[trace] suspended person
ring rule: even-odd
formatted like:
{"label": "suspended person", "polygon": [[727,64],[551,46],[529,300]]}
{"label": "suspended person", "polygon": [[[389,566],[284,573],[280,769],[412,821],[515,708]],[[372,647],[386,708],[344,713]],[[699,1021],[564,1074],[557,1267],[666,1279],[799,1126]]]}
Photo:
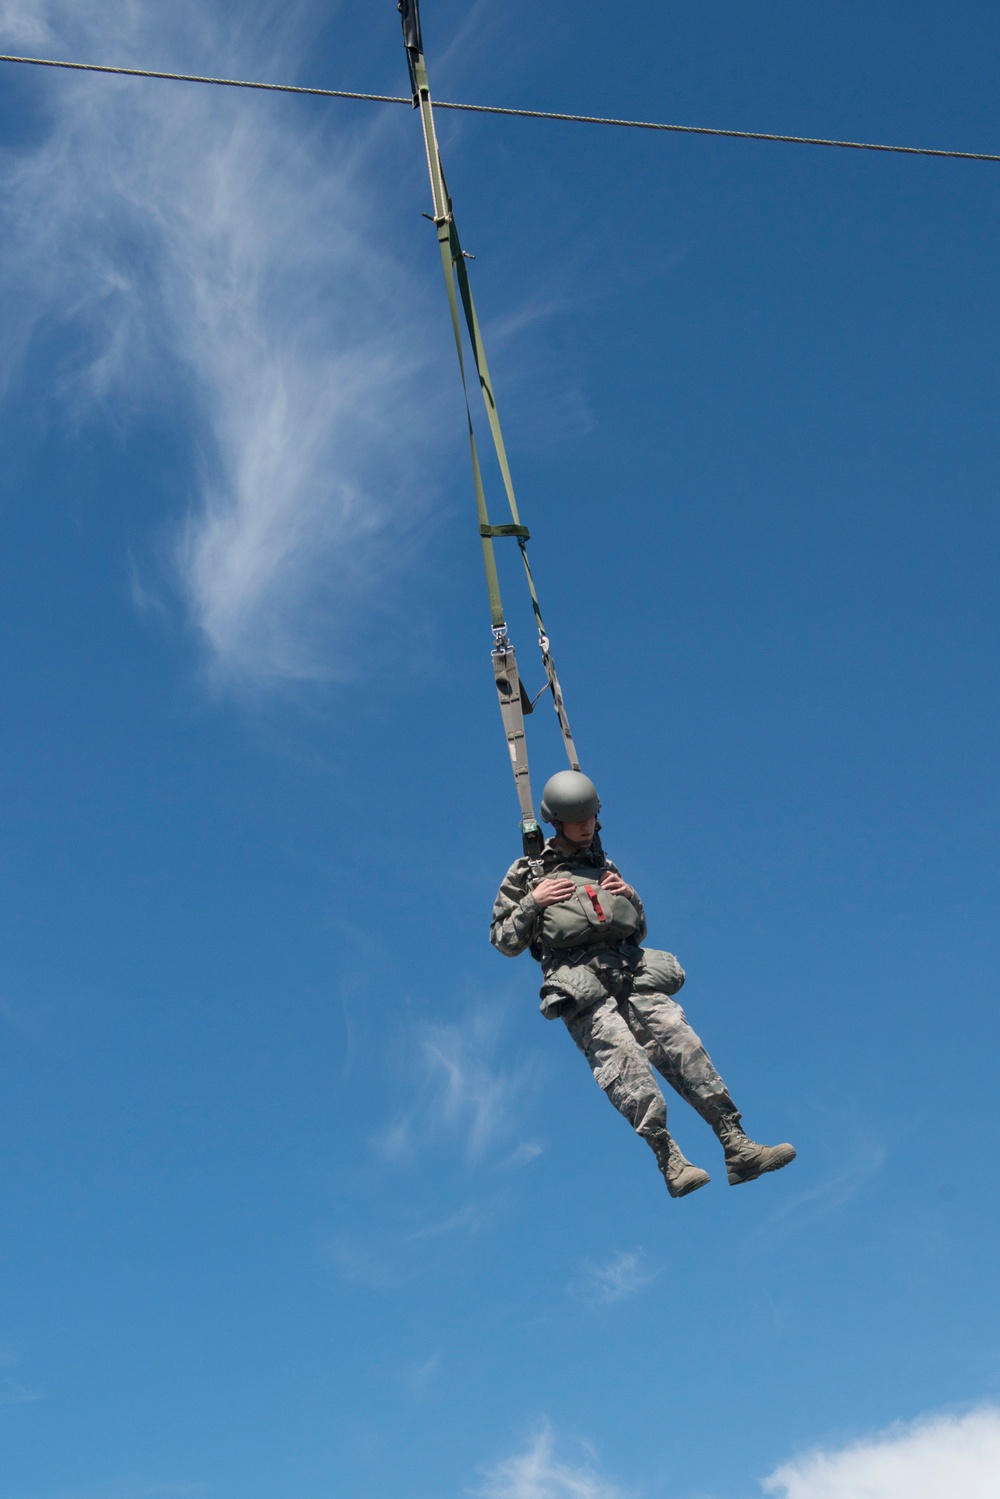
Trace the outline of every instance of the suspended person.
{"label": "suspended person", "polygon": [[556,829],[537,860],[518,859],[508,872],[498,892],[491,925],[491,942],[502,953],[513,958],[527,949],[542,965],[541,1011],[548,1019],[562,1018],[608,1098],[651,1147],[672,1197],[682,1197],[707,1184],[710,1175],[686,1159],[666,1127],[666,1102],[652,1071],[654,1067],[707,1122],[722,1143],[730,1185],[744,1183],[789,1164],[797,1154],[792,1145],[762,1146],[747,1137],[732,1097],[674,997],[684,983],[685,974],[673,954],[640,947],[648,929],[642,901],[602,852],[597,817],[601,804],[592,780],[571,769],[552,776],[544,789],[540,815]]}

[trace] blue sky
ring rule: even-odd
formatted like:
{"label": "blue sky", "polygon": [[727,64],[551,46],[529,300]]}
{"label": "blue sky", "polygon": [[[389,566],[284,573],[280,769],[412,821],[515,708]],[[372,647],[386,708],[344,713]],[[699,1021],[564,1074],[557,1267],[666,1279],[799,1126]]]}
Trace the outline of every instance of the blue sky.
{"label": "blue sky", "polygon": [[[400,1499],[934,1499],[991,1494],[1000,1457],[1000,1335],[996,1316],[997,428],[997,167],[452,115],[438,121],[553,643],[584,764],[601,786],[607,847],[646,899],[653,941],[686,965],[685,1005],[758,1138],[796,1142],[794,1167],[737,1193],[726,1187],[717,1142],[679,1099],[670,1116],[685,1152],[714,1173],[709,1189],[672,1203],[647,1152],[603,1099],[563,1028],[539,1017],[533,965],[502,961],[485,940],[493,892],[517,849],[517,813],[491,685],[488,624],[458,391],[417,119],[406,110],[4,67],[0,74],[0,387],[3,403],[0,1001],[0,1499]],[[975,150],[1000,151],[995,74],[1000,18],[991,5],[663,6],[424,0],[427,59],[439,97]],[[407,79],[394,6],[69,0],[1,0],[1,50],[402,94]],[[542,682],[514,557],[504,558],[511,619],[529,687]],[[554,719],[532,723],[536,785],[561,764]]]}

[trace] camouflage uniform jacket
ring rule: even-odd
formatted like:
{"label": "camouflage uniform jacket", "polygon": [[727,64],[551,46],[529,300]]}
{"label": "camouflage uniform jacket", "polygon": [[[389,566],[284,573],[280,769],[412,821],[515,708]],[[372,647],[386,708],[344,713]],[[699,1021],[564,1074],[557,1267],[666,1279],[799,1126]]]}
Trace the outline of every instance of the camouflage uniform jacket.
{"label": "camouflage uniform jacket", "polygon": [[541,991],[541,1011],[548,1018],[567,1016],[614,995],[633,991],[675,993],[685,981],[682,968],[670,954],[645,951],[638,945],[646,937],[647,925],[642,899],[634,892],[629,899],[639,919],[632,940],[601,948],[585,947],[571,953],[548,949],[543,939],[544,910],[535,900],[531,890],[540,879],[558,874],[561,868],[592,865],[597,884],[604,873],[620,874],[615,864],[604,856],[599,844],[587,851],[569,853],[550,838],[545,845],[540,860],[541,872],[536,877],[527,858],[516,860],[502,881],[494,907],[489,940],[503,954],[512,958],[527,950],[542,965],[544,980]]}

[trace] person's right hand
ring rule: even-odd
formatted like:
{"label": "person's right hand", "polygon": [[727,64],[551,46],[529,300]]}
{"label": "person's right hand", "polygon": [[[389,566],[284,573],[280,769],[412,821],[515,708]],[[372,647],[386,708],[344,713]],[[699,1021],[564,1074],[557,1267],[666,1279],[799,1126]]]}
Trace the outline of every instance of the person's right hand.
{"label": "person's right hand", "polygon": [[566,901],[574,894],[576,886],[572,880],[556,876],[543,879],[531,892],[536,903],[542,908]]}

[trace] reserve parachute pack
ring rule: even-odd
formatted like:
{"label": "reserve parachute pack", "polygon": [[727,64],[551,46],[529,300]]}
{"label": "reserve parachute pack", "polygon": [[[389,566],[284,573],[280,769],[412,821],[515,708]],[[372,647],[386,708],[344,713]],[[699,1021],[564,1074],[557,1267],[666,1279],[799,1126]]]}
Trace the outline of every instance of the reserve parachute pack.
{"label": "reserve parachute pack", "polygon": [[639,916],[632,902],[622,895],[609,893],[598,882],[601,872],[592,865],[575,865],[569,864],[547,872],[552,876],[570,879],[576,888],[573,897],[545,908],[542,923],[542,940],[546,950],[614,948],[633,939],[639,926]]}

